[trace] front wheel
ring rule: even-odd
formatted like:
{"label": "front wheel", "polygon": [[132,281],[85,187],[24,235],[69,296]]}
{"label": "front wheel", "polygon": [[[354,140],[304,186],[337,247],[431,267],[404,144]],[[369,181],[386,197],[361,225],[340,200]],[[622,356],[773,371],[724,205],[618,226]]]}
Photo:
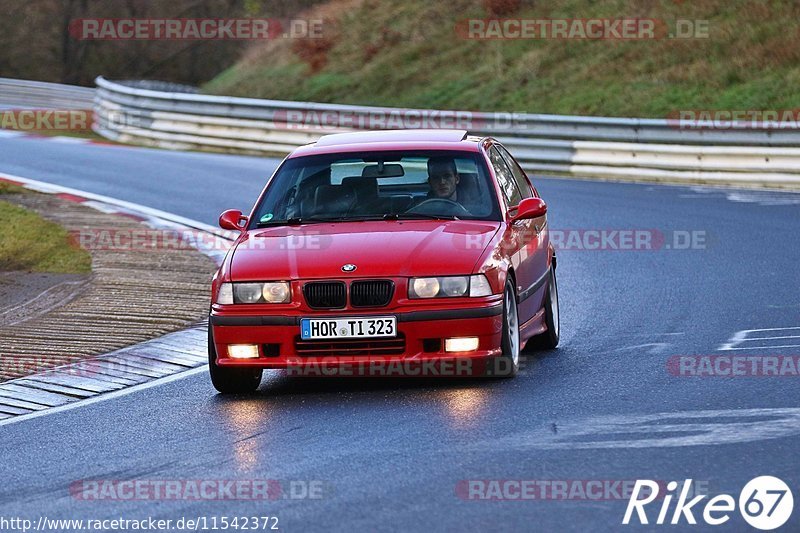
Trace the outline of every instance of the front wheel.
{"label": "front wheel", "polygon": [[236,394],[251,393],[255,391],[260,384],[262,376],[262,369],[256,368],[225,368],[218,365],[216,361],[217,355],[211,326],[209,323],[208,330],[208,342],[209,370],[212,383],[216,390],[223,394]]}
{"label": "front wheel", "polygon": [[501,355],[494,360],[493,368],[491,368],[491,375],[495,377],[500,377],[509,378],[517,375],[519,368],[520,346],[518,310],[517,302],[513,285],[510,279],[508,279],[505,286],[503,302],[503,329],[501,341]]}
{"label": "front wheel", "polygon": [[555,268],[551,267],[547,291],[544,304],[546,331],[530,340],[528,344],[535,349],[549,350],[557,347],[560,337],[560,318],[556,272]]}

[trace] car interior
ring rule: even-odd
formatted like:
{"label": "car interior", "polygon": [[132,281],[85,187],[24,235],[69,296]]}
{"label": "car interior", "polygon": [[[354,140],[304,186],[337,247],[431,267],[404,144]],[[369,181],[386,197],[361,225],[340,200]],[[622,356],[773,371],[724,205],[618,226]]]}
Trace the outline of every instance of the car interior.
{"label": "car interior", "polygon": [[[287,197],[287,217],[313,217],[336,218],[361,215],[398,214],[405,213],[427,199],[435,198],[427,182],[427,171],[411,177],[406,175],[403,165],[394,163],[364,164],[359,175],[351,175],[332,179],[332,166],[327,166],[302,179],[292,188],[297,190]],[[456,187],[458,202],[464,211],[449,212],[448,206],[436,205],[436,210],[444,215],[458,214],[481,215],[491,210],[482,199],[488,197],[482,193],[477,172],[466,172],[459,170],[459,182]]]}

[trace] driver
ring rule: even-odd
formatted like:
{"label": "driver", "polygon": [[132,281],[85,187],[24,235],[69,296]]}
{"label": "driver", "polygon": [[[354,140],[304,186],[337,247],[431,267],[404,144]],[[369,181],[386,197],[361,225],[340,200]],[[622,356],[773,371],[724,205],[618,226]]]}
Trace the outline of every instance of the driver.
{"label": "driver", "polygon": [[452,157],[440,156],[430,158],[427,163],[428,176],[428,182],[430,190],[427,196],[428,199],[443,199],[458,202],[457,191],[457,186],[460,180],[456,166],[455,161]]}

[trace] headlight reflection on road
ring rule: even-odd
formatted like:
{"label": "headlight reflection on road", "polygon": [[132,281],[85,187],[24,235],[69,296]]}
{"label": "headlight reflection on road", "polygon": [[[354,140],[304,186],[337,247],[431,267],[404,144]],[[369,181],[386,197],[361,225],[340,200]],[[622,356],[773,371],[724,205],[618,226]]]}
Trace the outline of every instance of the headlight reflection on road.
{"label": "headlight reflection on road", "polygon": [[230,447],[234,455],[234,459],[237,469],[244,472],[252,471],[257,467],[266,463],[263,453],[264,447],[259,447],[261,436],[268,437],[269,433],[266,429],[272,415],[271,406],[267,403],[258,399],[238,400],[231,400],[227,399],[219,403],[219,407],[228,428],[232,433],[232,442]]}
{"label": "headlight reflection on road", "polygon": [[450,389],[443,389],[437,393],[437,397],[443,400],[446,409],[445,413],[452,426],[460,429],[474,426],[487,410],[490,391],[483,387],[470,387],[472,388]]}

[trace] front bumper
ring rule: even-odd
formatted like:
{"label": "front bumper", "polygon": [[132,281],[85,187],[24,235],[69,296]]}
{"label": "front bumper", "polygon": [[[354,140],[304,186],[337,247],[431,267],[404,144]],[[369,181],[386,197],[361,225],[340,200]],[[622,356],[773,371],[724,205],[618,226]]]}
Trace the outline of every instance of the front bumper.
{"label": "front bumper", "polygon": [[[359,375],[379,375],[396,371],[403,375],[446,375],[449,371],[464,376],[484,372],[482,361],[494,358],[500,354],[502,331],[502,301],[496,301],[485,305],[465,308],[430,309],[398,312],[381,309],[368,312],[349,310],[325,314],[260,315],[225,312],[219,309],[212,310],[210,318],[218,365],[226,367],[238,366],[279,369],[283,368],[304,375]],[[394,339],[365,339],[306,341],[300,340],[300,318],[311,317],[371,316],[397,316],[398,337]],[[478,337],[478,349],[467,352],[445,352],[445,339],[453,337]],[[229,344],[253,344],[259,346],[259,357],[251,359],[233,359],[227,356]]]}

